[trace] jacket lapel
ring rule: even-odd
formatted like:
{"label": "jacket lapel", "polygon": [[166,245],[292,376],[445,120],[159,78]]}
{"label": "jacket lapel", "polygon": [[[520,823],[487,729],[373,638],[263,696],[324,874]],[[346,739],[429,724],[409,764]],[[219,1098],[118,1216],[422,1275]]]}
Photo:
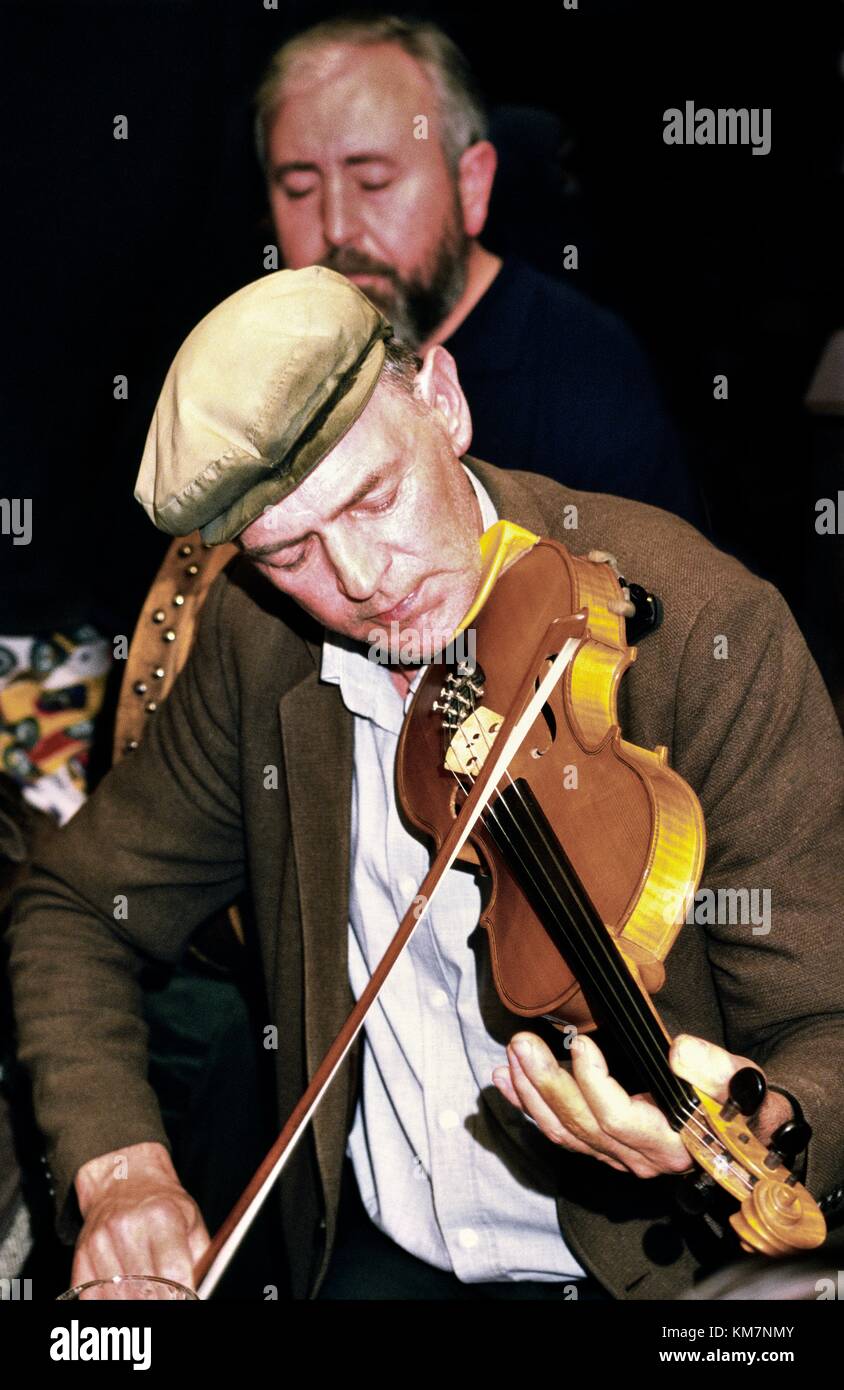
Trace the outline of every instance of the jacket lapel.
{"label": "jacket lapel", "polygon": [[[348,927],[350,860],[350,826],[353,756],[353,717],[345,707],[336,686],[320,683],[317,669],[280,699],[279,709],[294,850],[299,888],[303,946],[305,1043],[308,1077],[312,1076],[350,1011],[353,1001],[348,979]],[[315,1144],[329,1209],[337,1198],[350,1102],[350,1067],[348,1060],[333,1082],[313,1119]]]}

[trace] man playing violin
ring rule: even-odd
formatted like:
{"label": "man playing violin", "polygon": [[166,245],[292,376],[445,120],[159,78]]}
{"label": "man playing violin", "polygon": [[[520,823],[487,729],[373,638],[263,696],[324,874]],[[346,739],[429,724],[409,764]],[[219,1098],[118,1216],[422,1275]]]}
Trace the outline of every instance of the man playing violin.
{"label": "man playing violin", "polygon": [[[647,749],[666,743],[672,765],[700,797],[708,835],[705,887],[770,890],[770,930],[722,920],[684,926],[668,960],[659,1011],[673,1035],[671,1069],[711,1097],[725,1102],[732,1074],[749,1065],[763,1070],[769,1086],[751,1126],[765,1142],[800,1110],[814,1133],[797,1166],[816,1198],[839,1182],[844,1164],[844,955],[833,938],[840,916],[844,858],[842,737],[818,672],[780,595],[667,512],[469,459],[471,420],[450,353],[436,345],[418,365],[359,289],[322,267],[270,275],[221,304],[190,334],[169,371],[150,430],[136,494],[156,524],[177,536],[198,528],[209,545],[236,539],[242,553],[211,588],[188,663],[136,752],[113,770],[40,861],[17,900],[11,963],[22,1058],[32,1073],[39,1120],[48,1139],[62,1233],[77,1239],[73,1281],[142,1270],[187,1282],[209,1239],[198,1210],[176,1174],[147,1072],[136,976],[144,959],[177,960],[197,924],[247,889],[277,1046],[279,1113],[289,1114],[408,909],[428,865],[428,850],[400,819],[392,779],[399,732],[420,671],[366,659],[375,639],[455,631],[479,588],[481,532],[503,517],[602,562],[615,555],[625,574],[661,596],[665,622],[645,638],[619,692],[624,738]],[[477,876],[455,867],[373,1008],[352,1065],[344,1065],[282,1177],[279,1191],[294,1297],[675,1297],[706,1263],[676,1199],[677,1176],[692,1169],[689,1153],[652,1100],[621,1085],[594,1037],[568,1039],[510,1015],[492,990]],[[619,613],[633,614],[620,587]]]}

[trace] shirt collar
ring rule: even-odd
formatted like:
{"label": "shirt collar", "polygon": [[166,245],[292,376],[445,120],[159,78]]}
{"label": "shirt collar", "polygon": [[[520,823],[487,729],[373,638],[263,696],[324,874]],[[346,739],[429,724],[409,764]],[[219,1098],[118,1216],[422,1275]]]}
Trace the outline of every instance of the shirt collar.
{"label": "shirt collar", "polygon": [[[396,734],[400,732],[407,708],[426,667],[418,672],[404,701],[396,689],[385,667],[369,659],[367,646],[326,630],[322,647],[320,678],[323,682],[339,686],[341,697],[346,707],[351,713],[370,720],[383,729]],[[488,492],[477,476],[463,463],[464,469],[473,487],[481,510],[482,529],[486,530],[498,520],[498,514]]]}

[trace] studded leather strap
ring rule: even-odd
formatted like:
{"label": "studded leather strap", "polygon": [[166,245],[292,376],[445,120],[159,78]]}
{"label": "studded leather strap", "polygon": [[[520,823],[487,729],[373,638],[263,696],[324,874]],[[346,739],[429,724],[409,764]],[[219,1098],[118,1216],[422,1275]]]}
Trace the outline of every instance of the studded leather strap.
{"label": "studded leather strap", "polygon": [[[113,759],[115,763],[138,747],[145,730],[167,696],[190,651],[200,612],[211,584],[238,549],[231,543],[208,548],[201,540],[198,532],[173,540],[146,599],[131,642],[119,696],[115,724]],[[234,958],[245,937],[238,907],[234,903],[226,911],[204,922],[194,935],[190,949],[193,956],[216,971],[230,972],[234,967]]]}
{"label": "studded leather strap", "polygon": [[197,532],[173,540],[153,583],[133,634],[119,696],[115,725],[113,762],[137,747],[149,722],[168,694],[189,653],[201,609],[211,583],[236,552],[234,544],[206,547]]}

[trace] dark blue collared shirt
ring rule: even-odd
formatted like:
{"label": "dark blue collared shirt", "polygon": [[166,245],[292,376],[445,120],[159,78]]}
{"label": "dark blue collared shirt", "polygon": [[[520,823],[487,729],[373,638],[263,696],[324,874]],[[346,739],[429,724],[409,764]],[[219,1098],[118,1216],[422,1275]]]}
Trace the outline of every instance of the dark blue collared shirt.
{"label": "dark blue collared shirt", "polygon": [[622,495],[671,511],[706,531],[704,508],[675,431],[666,414],[646,356],[627,327],[610,312],[595,305],[581,293],[515,259],[508,259],[484,296],[445,345],[457,361],[459,376],[472,413],[474,434],[469,453],[499,466],[542,473],[572,488]]}

